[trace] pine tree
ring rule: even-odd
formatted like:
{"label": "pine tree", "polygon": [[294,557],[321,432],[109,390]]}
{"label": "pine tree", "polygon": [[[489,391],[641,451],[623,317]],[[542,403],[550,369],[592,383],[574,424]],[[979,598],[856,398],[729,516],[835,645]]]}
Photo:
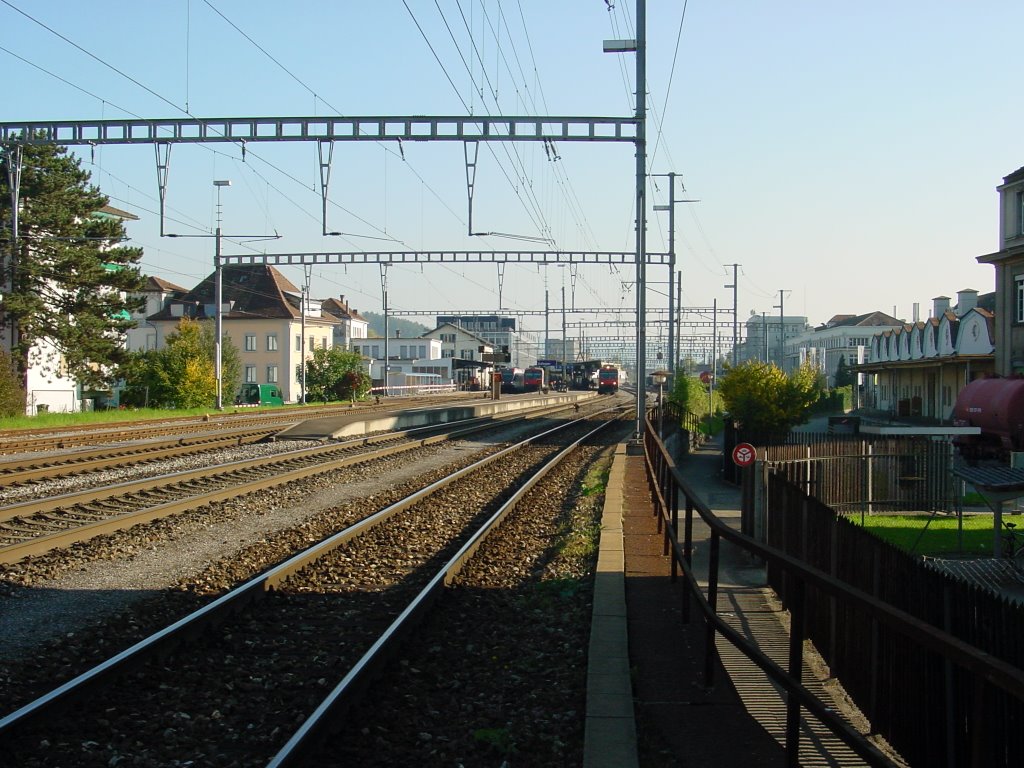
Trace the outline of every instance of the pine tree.
{"label": "pine tree", "polygon": [[[126,237],[120,219],[95,215],[110,202],[90,181],[91,175],[65,148],[47,145],[24,145],[19,200],[18,240],[13,258],[9,236],[0,250],[4,258],[3,278],[5,286],[0,322],[12,337],[12,357],[23,380],[29,368],[72,376],[87,388],[103,387],[117,378],[117,367],[127,359],[123,334],[134,325],[128,313],[141,307],[141,301],[125,297],[145,285],[138,266],[143,249],[116,245]],[[7,169],[13,153],[6,152],[0,166],[0,219],[10,233],[11,201]],[[29,354],[39,341],[49,341],[58,352],[50,358]]]}

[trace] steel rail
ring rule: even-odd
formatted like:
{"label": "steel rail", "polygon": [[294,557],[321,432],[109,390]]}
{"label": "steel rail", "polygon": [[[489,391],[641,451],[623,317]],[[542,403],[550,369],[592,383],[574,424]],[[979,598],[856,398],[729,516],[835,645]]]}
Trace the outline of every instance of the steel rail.
{"label": "steel rail", "polygon": [[0,742],[15,730],[45,715],[51,715],[74,700],[152,656],[176,647],[201,634],[203,628],[219,623],[269,592],[290,576],[344,543],[382,523],[412,505],[469,473],[486,467],[510,453],[547,436],[569,428],[591,417],[610,410],[621,410],[625,406],[616,406],[552,428],[507,447],[413,493],[295,555],[235,588],[163,629],[141,640],[102,663],[88,670],[0,719]]}
{"label": "steel rail", "polygon": [[16,459],[9,461],[0,461],[0,488],[16,485],[38,479],[49,479],[170,458],[186,453],[204,452],[259,442],[275,434],[279,428],[258,427],[212,432],[192,437],[181,437],[140,444],[123,444],[111,447],[91,449],[42,457]]}
{"label": "steel rail", "polygon": [[[614,424],[615,420],[609,420],[591,430],[545,462],[460,548],[439,570],[316,708],[268,764],[268,768],[282,768],[296,764],[335,726],[340,715],[352,706],[370,679],[380,671],[398,644],[408,636],[475,553],[483,542],[517,506],[521,499],[567,456],[585,440]],[[625,410],[622,405],[606,410]]]}
{"label": "steel rail", "polygon": [[[243,421],[249,426],[264,424],[289,424],[325,416],[350,414],[356,416],[366,412],[376,413],[393,409],[398,402],[393,400],[382,404],[362,403],[357,406],[341,405],[318,407],[284,407],[273,410],[243,411],[207,415],[203,417],[190,416],[115,422],[40,429],[0,430],[0,454],[8,454],[17,452],[68,448],[72,446],[94,444],[100,441],[139,440],[179,433],[222,428]],[[404,409],[412,404],[441,407],[467,399],[468,392],[457,395],[402,398],[400,404]]]}
{"label": "steel rail", "polygon": [[[116,497],[179,486],[188,482],[320,457],[324,454],[346,452],[345,456],[271,474],[267,476],[145,507],[0,547],[0,564],[10,564],[100,536],[173,515],[349,466],[409,451],[491,428],[497,419],[489,416],[461,421],[457,429],[451,430],[451,425],[431,425],[398,432],[369,436],[326,446],[316,446],[276,455],[165,475],[16,504],[0,508],[0,522],[80,506]],[[417,434],[437,433],[441,429],[448,430],[418,440],[354,455],[346,454],[355,447],[397,440]],[[572,404],[560,404],[528,411],[534,417],[569,408]],[[520,418],[525,414],[521,411],[504,418]]]}

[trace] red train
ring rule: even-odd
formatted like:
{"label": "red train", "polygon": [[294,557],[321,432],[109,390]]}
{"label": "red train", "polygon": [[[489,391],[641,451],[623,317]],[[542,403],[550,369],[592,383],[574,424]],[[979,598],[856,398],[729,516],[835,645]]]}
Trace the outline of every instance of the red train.
{"label": "red train", "polygon": [[597,389],[599,394],[613,394],[617,392],[619,387],[619,371],[617,367],[612,365],[603,365],[598,372],[598,387]]}
{"label": "red train", "polygon": [[523,375],[523,390],[526,392],[539,392],[547,386],[546,371],[543,367],[536,366],[526,368]]}

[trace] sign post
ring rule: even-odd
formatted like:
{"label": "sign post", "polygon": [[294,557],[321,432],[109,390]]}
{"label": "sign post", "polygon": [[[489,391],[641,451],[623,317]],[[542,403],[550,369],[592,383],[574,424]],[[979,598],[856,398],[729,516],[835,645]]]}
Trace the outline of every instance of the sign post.
{"label": "sign post", "polygon": [[756,458],[756,450],[752,444],[743,442],[736,445],[733,449],[732,454],[732,458],[735,464],[740,467],[746,467],[752,465]]}

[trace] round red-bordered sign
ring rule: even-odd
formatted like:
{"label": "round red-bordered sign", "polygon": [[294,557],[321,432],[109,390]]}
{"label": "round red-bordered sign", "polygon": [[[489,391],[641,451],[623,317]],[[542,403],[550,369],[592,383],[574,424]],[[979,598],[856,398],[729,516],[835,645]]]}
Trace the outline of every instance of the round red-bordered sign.
{"label": "round red-bordered sign", "polygon": [[756,450],[751,444],[743,442],[736,445],[732,452],[732,457],[735,464],[741,467],[749,466],[756,460]]}

